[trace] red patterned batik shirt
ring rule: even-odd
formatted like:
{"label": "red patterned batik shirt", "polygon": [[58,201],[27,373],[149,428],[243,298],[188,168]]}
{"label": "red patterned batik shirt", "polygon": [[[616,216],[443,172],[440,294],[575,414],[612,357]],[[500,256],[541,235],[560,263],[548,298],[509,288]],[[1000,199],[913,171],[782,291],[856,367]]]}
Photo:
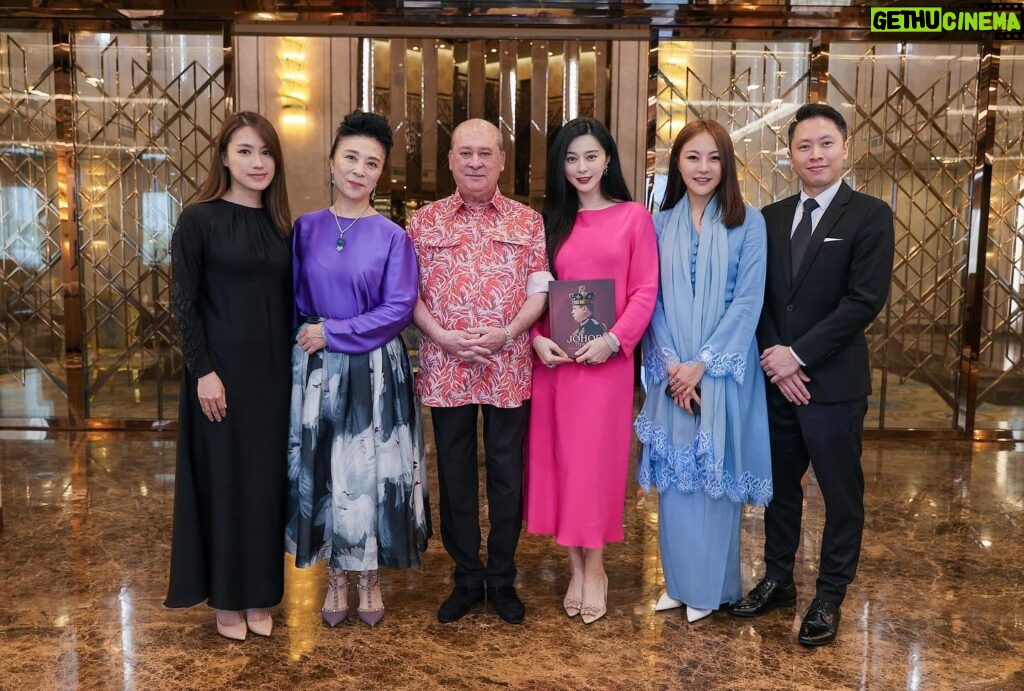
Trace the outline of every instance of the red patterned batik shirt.
{"label": "red patterned batik shirt", "polygon": [[[496,192],[491,202],[480,207],[467,208],[458,192],[417,210],[406,228],[413,242],[419,263],[420,297],[438,324],[447,330],[484,326],[506,327],[518,313],[527,298],[527,280],[531,273],[548,271],[542,217],[537,212]],[[424,334],[421,342],[416,390],[426,406],[452,407],[470,404],[486,404],[503,408],[518,407],[531,395],[531,349],[528,330],[516,338],[513,345],[489,357],[489,365],[468,363],[446,352]]]}

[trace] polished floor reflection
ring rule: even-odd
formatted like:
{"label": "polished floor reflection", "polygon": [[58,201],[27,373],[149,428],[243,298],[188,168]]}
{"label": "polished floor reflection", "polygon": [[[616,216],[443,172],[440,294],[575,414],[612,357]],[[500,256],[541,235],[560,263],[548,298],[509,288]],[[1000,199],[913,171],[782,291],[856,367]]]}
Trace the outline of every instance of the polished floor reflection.
{"label": "polished floor reflection", "polygon": [[[363,689],[791,689],[1024,689],[1024,447],[920,442],[868,442],[864,463],[868,492],[868,521],[860,574],[846,599],[838,642],[822,649],[805,650],[794,642],[800,614],[812,595],[822,517],[821,499],[813,483],[807,497],[806,546],[798,561],[799,608],[748,621],[717,614],[690,626],[679,611],[655,614],[651,609],[660,589],[655,498],[632,490],[626,503],[627,541],[608,548],[609,614],[591,627],[565,617],[559,605],[568,580],[563,555],[547,538],[522,536],[519,587],[528,609],[526,624],[513,628],[483,609],[452,625],[438,624],[434,611],[450,586],[449,560],[435,537],[419,570],[383,573],[387,616],[375,630],[351,621],[331,631],[318,622],[325,584],[321,570],[287,570],[287,586],[272,638],[234,642],[218,637],[206,607],[172,611],[163,608],[173,488],[174,441],[147,437],[34,438],[32,432],[0,434],[0,473],[3,524],[0,540],[0,687],[16,689],[356,688]],[[744,577],[746,586],[762,571],[760,511],[750,511],[744,520]],[[436,521],[436,483],[431,489]]]}
{"label": "polished floor reflection", "polygon": [[[111,373],[102,386],[93,388],[88,405],[88,417],[119,420],[172,420],[176,418],[179,386],[177,379],[156,379],[154,371],[122,369]],[[882,370],[875,368],[873,372],[872,394],[865,422],[866,429],[881,429],[882,391],[886,389],[884,429],[900,429],[952,430],[954,426],[952,407],[934,387],[915,379],[891,376],[883,387]],[[41,426],[47,418],[63,418],[67,416],[67,396],[37,370],[27,368],[5,376],[0,375],[0,418],[32,419]],[[1024,387],[1007,387],[1000,395],[979,405],[976,411],[976,428],[980,430],[1024,430]]]}

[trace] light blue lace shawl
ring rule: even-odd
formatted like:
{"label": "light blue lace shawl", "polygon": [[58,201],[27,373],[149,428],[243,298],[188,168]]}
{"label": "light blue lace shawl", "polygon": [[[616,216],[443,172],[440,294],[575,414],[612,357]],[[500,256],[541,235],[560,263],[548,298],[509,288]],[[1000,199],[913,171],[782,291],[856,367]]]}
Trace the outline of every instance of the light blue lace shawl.
{"label": "light blue lace shawl", "polygon": [[[647,388],[646,401],[633,427],[645,447],[638,470],[639,483],[648,491],[653,483],[662,492],[672,485],[686,493],[699,489],[712,498],[728,497],[732,501],[767,505],[772,495],[770,468],[764,469],[765,448],[758,459],[756,473],[746,470],[739,452],[726,460],[727,408],[727,386],[735,397],[747,377],[747,362],[763,299],[765,258],[764,221],[759,212],[749,208],[743,227],[727,230],[722,223],[716,199],[706,209],[698,246],[696,280],[691,284],[689,253],[693,229],[688,198],[684,196],[673,209],[654,215],[655,227],[658,236],[661,283],[652,321],[642,341]],[[694,418],[664,393],[668,367],[674,363],[702,361],[707,368],[701,383],[702,414]],[[742,256],[732,301],[726,305],[730,257],[728,233],[741,233],[760,232],[758,256]],[[750,376],[762,376],[756,361]],[[747,227],[760,222],[760,228]]]}

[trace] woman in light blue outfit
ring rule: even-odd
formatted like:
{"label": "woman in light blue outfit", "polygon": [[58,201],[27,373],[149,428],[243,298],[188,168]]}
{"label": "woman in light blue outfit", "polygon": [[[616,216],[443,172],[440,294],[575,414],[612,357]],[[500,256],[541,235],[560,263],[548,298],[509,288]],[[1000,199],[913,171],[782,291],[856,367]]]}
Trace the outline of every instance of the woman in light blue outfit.
{"label": "woman in light blue outfit", "polygon": [[659,542],[667,589],[655,608],[659,610],[686,605],[688,621],[694,621],[741,597],[739,554],[742,503],[766,505],[773,495],[764,380],[760,371],[755,332],[763,301],[767,251],[765,222],[759,210],[743,204],[737,177],[734,150],[728,133],[715,121],[699,120],[685,126],[674,141],[663,210],[654,217],[659,246],[661,284],[653,318],[643,342],[647,396],[634,428],[644,445],[638,473],[640,484],[649,490],[653,483],[659,491]]}

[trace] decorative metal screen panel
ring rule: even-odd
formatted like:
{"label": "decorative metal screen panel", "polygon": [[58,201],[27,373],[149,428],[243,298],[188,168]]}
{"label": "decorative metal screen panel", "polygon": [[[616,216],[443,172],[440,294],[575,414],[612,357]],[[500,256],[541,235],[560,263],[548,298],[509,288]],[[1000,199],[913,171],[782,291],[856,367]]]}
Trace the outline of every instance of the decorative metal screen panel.
{"label": "decorative metal screen panel", "polygon": [[87,406],[89,417],[166,419],[176,417],[176,398],[181,362],[169,308],[170,238],[177,215],[208,171],[212,141],[222,123],[226,105],[222,36],[137,33],[110,34],[81,32],[74,35],[74,104],[79,166],[79,198]]}
{"label": "decorative metal screen panel", "polygon": [[58,205],[58,183],[52,42],[50,32],[0,32],[0,219],[0,417],[31,418],[64,417],[67,413],[67,383],[64,340],[64,307],[62,295],[60,215]]}
{"label": "decorative metal screen panel", "polygon": [[979,56],[977,44],[890,44],[838,43],[830,45],[828,101],[843,111],[850,127],[850,183],[858,190],[882,198],[892,206],[895,215],[896,249],[892,287],[887,307],[869,329],[869,342],[875,374],[875,390],[868,425],[884,427],[951,427],[956,373],[959,366],[972,166],[976,147],[975,132]]}
{"label": "decorative metal screen panel", "polygon": [[977,421],[979,426],[990,427],[997,424],[1014,429],[1024,428],[1024,49],[1019,44],[1007,42],[1000,57],[993,159],[993,170],[986,267],[986,282],[979,363],[978,410]]}
{"label": "decorative metal screen panel", "polygon": [[655,174],[649,184],[653,208],[658,208],[662,201],[671,148],[676,135],[691,120],[705,118],[716,120],[731,133],[735,145],[744,197],[748,204],[763,206],[796,190],[787,155],[786,128],[796,109],[806,101],[808,91],[809,43],[802,42],[662,41],[658,48],[658,65],[655,155]]}

